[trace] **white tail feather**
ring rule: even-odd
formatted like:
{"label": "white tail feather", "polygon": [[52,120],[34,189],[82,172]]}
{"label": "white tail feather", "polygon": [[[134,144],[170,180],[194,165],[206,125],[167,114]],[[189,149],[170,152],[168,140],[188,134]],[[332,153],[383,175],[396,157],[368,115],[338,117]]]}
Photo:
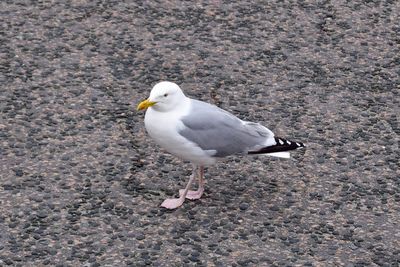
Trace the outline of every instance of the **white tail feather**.
{"label": "white tail feather", "polygon": [[266,155],[275,157],[284,158],[290,158],[290,153],[288,152],[275,152],[273,153],[268,153],[264,155]]}

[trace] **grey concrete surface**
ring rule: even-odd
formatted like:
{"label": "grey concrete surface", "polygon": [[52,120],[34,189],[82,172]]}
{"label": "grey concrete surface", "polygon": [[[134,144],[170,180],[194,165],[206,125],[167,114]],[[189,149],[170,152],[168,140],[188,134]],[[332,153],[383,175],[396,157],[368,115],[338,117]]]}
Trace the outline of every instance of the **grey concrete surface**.
{"label": "grey concrete surface", "polygon": [[[399,169],[400,101],[400,4],[397,0],[315,1],[268,1],[251,3],[224,1],[201,2],[183,1],[53,1],[5,0],[0,2],[0,112],[0,265],[25,266],[400,266],[400,173]],[[143,123],[143,113],[137,113],[133,104],[146,98],[152,86],[161,79],[177,82],[189,96],[213,103],[245,119],[260,122],[280,136],[305,142],[308,147],[304,154],[296,154],[290,161],[265,157],[233,157],[206,170],[207,190],[200,201],[187,201],[182,208],[171,212],[158,207],[163,199],[175,194],[187,183],[191,165],[165,153],[146,136]]]}

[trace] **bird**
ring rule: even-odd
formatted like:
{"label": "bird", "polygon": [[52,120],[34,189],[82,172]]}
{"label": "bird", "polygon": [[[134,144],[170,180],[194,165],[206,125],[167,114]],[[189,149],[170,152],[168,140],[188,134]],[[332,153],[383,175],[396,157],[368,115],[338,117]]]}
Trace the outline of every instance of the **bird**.
{"label": "bird", "polygon": [[[286,158],[290,158],[289,151],[306,147],[302,142],[296,142],[275,136],[273,132],[261,124],[242,120],[229,112],[209,103],[187,97],[176,83],[168,81],[162,81],[154,85],[148,98],[138,104],[137,111],[146,110],[144,122],[147,133],[157,144],[173,155],[183,160],[191,161],[193,167],[193,171],[185,188],[179,191],[179,198],[168,198],[162,202],[161,207],[168,209],[175,209],[181,206],[186,199],[194,200],[200,199],[204,192],[205,183],[204,174],[204,168],[211,165],[228,156],[237,155],[265,154],[271,156]],[[197,190],[190,190],[192,184],[195,179],[199,180]]]}

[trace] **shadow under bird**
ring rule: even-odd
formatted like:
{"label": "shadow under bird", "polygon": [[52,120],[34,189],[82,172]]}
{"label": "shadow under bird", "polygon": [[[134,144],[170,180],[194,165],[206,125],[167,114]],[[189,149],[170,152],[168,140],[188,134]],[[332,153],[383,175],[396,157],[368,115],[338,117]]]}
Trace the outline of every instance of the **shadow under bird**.
{"label": "shadow under bird", "polygon": [[[146,110],[144,122],[147,131],[154,141],[170,153],[184,160],[190,161],[193,165],[193,172],[185,188],[179,191],[180,198],[165,199],[161,206],[168,209],[174,209],[182,205],[185,198],[193,200],[200,199],[204,191],[204,166],[215,164],[219,159],[236,154],[264,154],[277,157],[286,158],[290,157],[289,151],[304,147],[303,143],[291,141],[274,136],[273,132],[260,124],[241,120],[232,114],[211,104],[186,97],[178,85],[166,80],[155,85],[151,91],[148,99],[143,101],[138,105],[137,110]],[[196,191],[189,190],[196,176],[198,180],[198,187]]]}

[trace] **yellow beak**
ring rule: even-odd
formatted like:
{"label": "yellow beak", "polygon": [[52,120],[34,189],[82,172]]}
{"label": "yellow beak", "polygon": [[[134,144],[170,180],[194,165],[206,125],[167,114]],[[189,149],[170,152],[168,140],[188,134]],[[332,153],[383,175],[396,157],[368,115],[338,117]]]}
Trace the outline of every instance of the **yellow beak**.
{"label": "yellow beak", "polygon": [[157,102],[148,101],[150,100],[148,99],[146,100],[145,100],[139,103],[138,107],[137,105],[137,110],[142,110],[147,109],[147,108],[152,106],[156,104]]}

